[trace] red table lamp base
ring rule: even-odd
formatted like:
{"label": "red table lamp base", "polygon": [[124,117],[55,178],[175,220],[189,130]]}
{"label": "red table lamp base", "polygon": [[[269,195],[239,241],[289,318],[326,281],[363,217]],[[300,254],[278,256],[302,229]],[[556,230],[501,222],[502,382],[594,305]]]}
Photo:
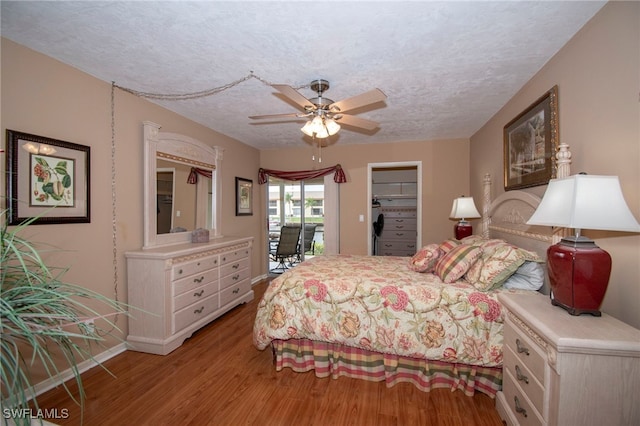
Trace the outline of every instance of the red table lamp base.
{"label": "red table lamp base", "polygon": [[547,251],[547,259],[551,290],[551,301],[553,305],[560,306],[572,315],[590,314],[596,316],[601,316],[599,309],[606,293],[611,270],[611,258],[609,254],[600,248],[590,239],[583,237],[568,237],[562,239],[560,243],[550,246]]}
{"label": "red table lamp base", "polygon": [[460,221],[455,225],[454,230],[454,234],[456,239],[460,240],[464,238],[472,235],[472,227],[470,223],[466,221]]}

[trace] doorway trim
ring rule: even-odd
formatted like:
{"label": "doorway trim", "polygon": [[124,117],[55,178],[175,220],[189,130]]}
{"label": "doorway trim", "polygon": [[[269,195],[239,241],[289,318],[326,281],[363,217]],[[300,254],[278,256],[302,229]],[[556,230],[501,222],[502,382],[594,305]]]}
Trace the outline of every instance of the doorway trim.
{"label": "doorway trim", "polygon": [[367,205],[366,209],[367,213],[368,223],[366,235],[367,245],[367,251],[368,255],[373,255],[372,232],[371,225],[373,221],[371,204],[373,198],[372,183],[372,177],[373,169],[407,167],[416,167],[417,181],[416,207],[417,225],[416,251],[422,246],[421,240],[422,236],[422,161],[407,161],[405,162],[394,162],[372,163],[368,163],[367,168]]}

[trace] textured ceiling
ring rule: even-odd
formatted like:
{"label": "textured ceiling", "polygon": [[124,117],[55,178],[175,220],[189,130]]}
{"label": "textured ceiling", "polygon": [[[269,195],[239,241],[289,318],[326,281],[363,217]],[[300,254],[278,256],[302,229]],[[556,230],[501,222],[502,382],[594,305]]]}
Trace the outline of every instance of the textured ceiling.
{"label": "textured ceiling", "polygon": [[[332,87],[324,94],[335,102],[379,87],[388,97],[384,104],[356,111],[360,117],[381,123],[374,133],[343,127],[333,143],[372,143],[470,137],[496,112],[605,4],[601,1],[477,1],[345,2],[325,1],[253,2],[237,1],[101,2],[89,1],[19,2],[1,1],[1,36],[57,59],[101,79],[137,91],[164,94],[184,94],[214,89],[215,95],[182,101],[153,101],[188,118],[259,149],[304,145],[308,141],[300,130],[303,121],[256,122],[247,116],[299,112],[268,84],[286,84],[297,88],[306,97],[315,96],[308,86],[313,79],[328,79]],[[215,90],[250,75],[255,75],[225,90]]]}

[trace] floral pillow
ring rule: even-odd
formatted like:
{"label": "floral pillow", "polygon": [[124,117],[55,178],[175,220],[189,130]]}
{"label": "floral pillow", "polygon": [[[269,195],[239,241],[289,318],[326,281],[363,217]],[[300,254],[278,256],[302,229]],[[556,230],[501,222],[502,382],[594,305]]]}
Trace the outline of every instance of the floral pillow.
{"label": "floral pillow", "polygon": [[537,254],[503,242],[495,245],[485,251],[481,257],[466,272],[465,279],[477,289],[481,291],[488,291],[501,285],[526,261],[539,261]]}
{"label": "floral pillow", "polygon": [[434,273],[439,276],[444,283],[450,283],[454,282],[462,277],[476,261],[482,253],[482,249],[477,246],[465,244],[459,244],[441,257],[436,264]]}
{"label": "floral pillow", "polygon": [[461,243],[466,244],[479,245],[483,242],[486,241],[482,236],[478,235],[472,235],[465,237],[460,240]]}
{"label": "floral pillow", "polygon": [[438,244],[429,244],[421,249],[410,259],[409,264],[409,268],[414,271],[419,272],[428,272],[432,271],[436,263],[443,253],[440,249]]}

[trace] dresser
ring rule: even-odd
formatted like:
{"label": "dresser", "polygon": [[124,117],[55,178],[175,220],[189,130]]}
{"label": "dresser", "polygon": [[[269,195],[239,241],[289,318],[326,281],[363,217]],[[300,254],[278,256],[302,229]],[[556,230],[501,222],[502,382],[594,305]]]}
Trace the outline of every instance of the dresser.
{"label": "dresser", "polygon": [[497,394],[496,406],[501,418],[509,425],[552,425],[567,426],[636,425],[640,423],[640,331],[604,313],[601,317],[569,315],[565,310],[551,305],[549,298],[538,293],[528,294],[507,294],[498,296],[505,309],[503,390]]}
{"label": "dresser", "polygon": [[417,250],[417,215],[415,207],[382,207],[380,211],[384,216],[384,226],[378,241],[377,254],[384,256],[411,256],[415,254]]}
{"label": "dresser", "polygon": [[126,253],[127,262],[128,302],[131,306],[127,342],[129,349],[157,354],[165,355],[176,349],[197,330],[236,306],[252,300],[251,273],[252,238],[222,238],[206,243],[185,243]]}

